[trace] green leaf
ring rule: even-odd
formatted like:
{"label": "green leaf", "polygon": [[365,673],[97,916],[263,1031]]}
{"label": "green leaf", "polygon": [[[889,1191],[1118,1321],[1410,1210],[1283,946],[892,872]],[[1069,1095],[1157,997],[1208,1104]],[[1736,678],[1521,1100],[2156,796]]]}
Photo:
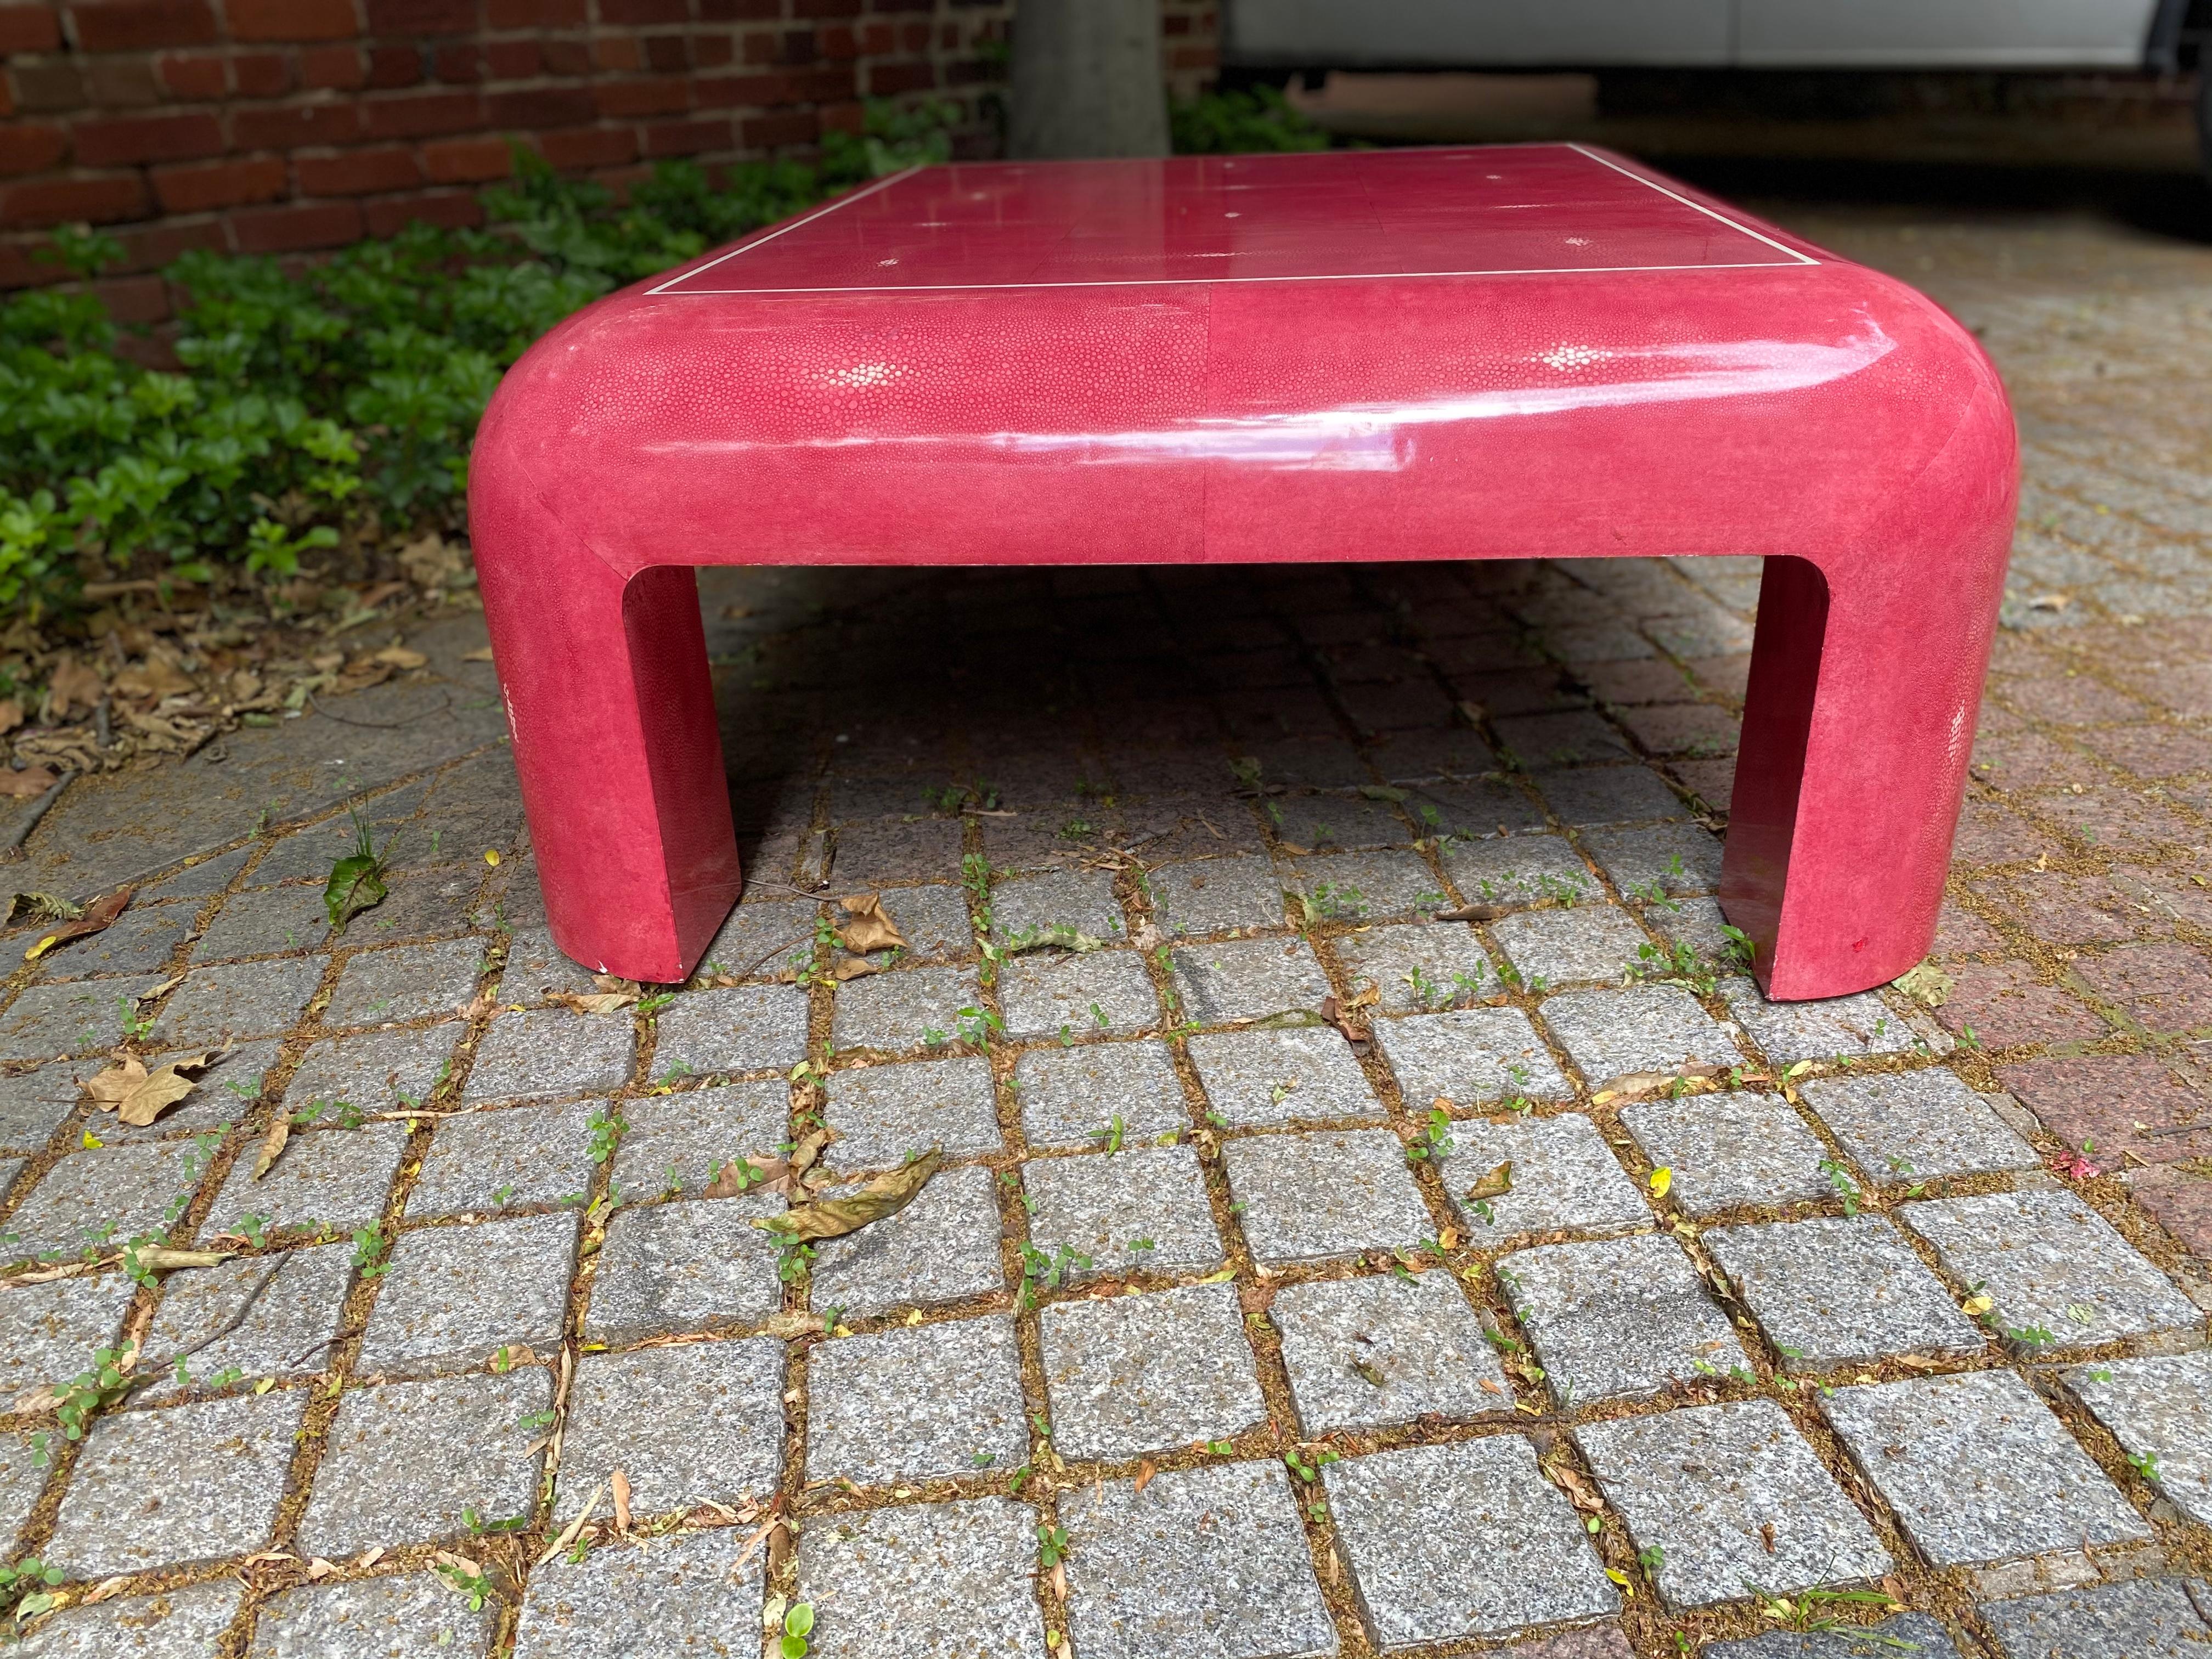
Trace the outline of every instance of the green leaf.
{"label": "green leaf", "polygon": [[331,927],[343,927],[354,915],[382,902],[388,891],[377,856],[355,854],[335,862],[324,896]]}
{"label": "green leaf", "polygon": [[781,1638],[780,1648],[782,1659],[806,1659],[808,1646],[805,1638],[787,1633]]}
{"label": "green leaf", "polygon": [[800,1602],[793,1606],[787,1613],[785,1623],[786,1631],[790,1635],[802,1639],[810,1635],[814,1625],[814,1610],[810,1602]]}

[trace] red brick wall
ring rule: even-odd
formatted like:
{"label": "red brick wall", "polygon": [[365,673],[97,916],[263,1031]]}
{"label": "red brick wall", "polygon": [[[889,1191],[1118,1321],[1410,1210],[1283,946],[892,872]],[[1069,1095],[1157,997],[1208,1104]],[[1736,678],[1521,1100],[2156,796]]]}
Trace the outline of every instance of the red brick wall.
{"label": "red brick wall", "polygon": [[[87,221],[117,234],[128,252],[127,272],[147,272],[191,246],[280,254],[330,248],[419,219],[461,225],[480,221],[477,191],[510,171],[509,139],[521,138],[558,167],[621,183],[655,160],[684,156],[710,163],[811,147],[826,127],[858,128],[864,98],[946,96],[963,106],[963,149],[984,154],[996,140],[981,101],[998,73],[986,44],[1004,40],[1015,0],[0,0],[0,289],[51,279],[52,269],[28,257],[54,224]],[[1194,94],[1216,64],[1216,0],[1163,0],[1166,74],[1180,96]],[[149,320],[167,312],[160,283],[143,275],[103,284],[119,313]]]}

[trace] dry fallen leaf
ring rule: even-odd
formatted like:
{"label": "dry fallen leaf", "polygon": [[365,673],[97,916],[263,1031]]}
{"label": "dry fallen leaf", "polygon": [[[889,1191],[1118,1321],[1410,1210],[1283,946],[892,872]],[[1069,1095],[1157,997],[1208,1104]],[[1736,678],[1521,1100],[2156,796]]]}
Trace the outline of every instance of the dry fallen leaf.
{"label": "dry fallen leaf", "polygon": [[72,708],[81,707],[88,712],[95,708],[106,694],[105,684],[97,671],[65,652],[58,658],[50,673],[46,703],[46,716],[50,723],[66,720]]}
{"label": "dry fallen leaf", "polygon": [[1650,1093],[1672,1089],[1680,1085],[1705,1085],[1723,1075],[1723,1069],[1707,1063],[1686,1064],[1674,1071],[1642,1071],[1620,1074],[1603,1080],[1593,1097],[1595,1103],[1602,1103],[1617,1099],[1631,1099]]}
{"label": "dry fallen leaf", "polygon": [[828,1128],[817,1128],[797,1141],[789,1157],[768,1158],[750,1156],[723,1165],[703,1193],[707,1197],[731,1197],[757,1190],[790,1197],[798,1188],[799,1178],[811,1170],[832,1137]]}
{"label": "dry fallen leaf", "polygon": [[1500,919],[1508,913],[1508,907],[1498,904],[1477,902],[1437,913],[1436,919],[1441,921],[1488,921]]}
{"label": "dry fallen leaf", "polygon": [[1508,1390],[1492,1379],[1486,1377],[1477,1378],[1479,1386],[1487,1392],[1502,1396],[1508,1395]]}
{"label": "dry fallen leaf", "polygon": [[81,1605],[94,1605],[106,1601],[121,1593],[131,1582],[131,1575],[118,1575],[103,1580],[85,1595]]}
{"label": "dry fallen leaf", "polygon": [[1930,962],[1924,961],[1891,982],[1899,990],[1915,1000],[1931,1009],[1943,1006],[1955,984],[1954,977]]}
{"label": "dry fallen leaf", "polygon": [[1509,1195],[1512,1190],[1514,1163],[1509,1159],[1496,1165],[1466,1190],[1465,1197],[1470,1201],[1483,1201]]}
{"label": "dry fallen leaf", "polygon": [[117,1111],[122,1122],[135,1127],[152,1125],[165,1109],[186,1097],[196,1085],[194,1079],[182,1074],[205,1070],[214,1057],[205,1052],[171,1060],[149,1073],[137,1056],[127,1056],[86,1082],[86,1092],[104,1110]]}
{"label": "dry fallen leaf", "polygon": [[580,1013],[592,1015],[611,1014],[635,1004],[640,999],[635,992],[614,992],[587,994],[570,994],[555,999],[566,1003]]}
{"label": "dry fallen leaf", "polygon": [[1894,1357],[1899,1364],[1912,1369],[1926,1370],[1937,1369],[1942,1363],[1941,1359],[1917,1354],[1900,1354]]}
{"label": "dry fallen leaf", "polygon": [[12,894],[4,925],[11,927],[33,922],[57,922],[74,920],[82,915],[82,907],[58,896],[38,892],[19,891]]}
{"label": "dry fallen leaf", "polygon": [[1654,1169],[1649,1179],[1649,1188],[1654,1198],[1664,1198],[1670,1190],[1673,1178],[1673,1171],[1670,1166],[1660,1166]]}
{"label": "dry fallen leaf", "polygon": [[0,699],[0,735],[11,732],[23,724],[26,715],[20,700],[15,698]]}
{"label": "dry fallen leaf", "polygon": [[837,932],[838,941],[848,951],[860,956],[883,950],[907,948],[908,942],[883,908],[879,893],[867,892],[848,896],[839,902],[848,917]]}
{"label": "dry fallen leaf", "polygon": [[58,774],[42,765],[27,767],[19,771],[0,768],[0,795],[15,798],[33,798],[44,794],[58,781]]}
{"label": "dry fallen leaf", "polygon": [[40,935],[24,952],[25,962],[36,961],[53,947],[102,932],[121,915],[131,898],[133,889],[124,885],[87,905],[80,915],[59,923]]}
{"label": "dry fallen leaf", "polygon": [[388,665],[403,672],[422,668],[427,665],[429,659],[423,653],[397,644],[372,653],[371,660]]}
{"label": "dry fallen leaf", "polygon": [[626,1534],[631,1527],[630,1484],[624,1472],[617,1468],[609,1477],[614,1507],[614,1521],[617,1531]]}
{"label": "dry fallen leaf", "polygon": [[890,964],[866,957],[848,955],[839,959],[831,968],[831,977],[836,982],[845,983],[855,979],[886,970]]}
{"label": "dry fallen leaf", "polygon": [[1140,1493],[1158,1473],[1157,1465],[1149,1459],[1140,1462],[1139,1468],[1133,1485],[1133,1493]]}
{"label": "dry fallen leaf", "polygon": [[488,644],[464,653],[460,660],[466,662],[490,662],[494,660],[492,647]]}
{"label": "dry fallen leaf", "polygon": [[942,1162],[941,1148],[935,1147],[899,1170],[872,1179],[848,1195],[794,1206],[781,1215],[755,1219],[752,1225],[792,1241],[806,1241],[842,1237],[900,1212],[918,1194]]}
{"label": "dry fallen leaf", "polygon": [[258,1181],[267,1174],[284,1149],[289,1136],[291,1125],[289,1115],[280,1111],[266,1134],[254,1164],[249,1180]]}

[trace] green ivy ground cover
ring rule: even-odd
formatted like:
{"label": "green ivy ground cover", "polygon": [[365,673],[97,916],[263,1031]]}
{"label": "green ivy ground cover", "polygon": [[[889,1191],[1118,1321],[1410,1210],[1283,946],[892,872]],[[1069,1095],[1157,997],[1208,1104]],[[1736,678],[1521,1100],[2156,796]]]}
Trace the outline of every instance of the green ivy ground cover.
{"label": "green ivy ground cover", "polygon": [[[270,258],[189,253],[165,270],[177,302],[171,370],[147,368],[121,349],[124,336],[81,283],[19,293],[0,302],[0,619],[64,624],[82,610],[85,584],[160,574],[221,586],[295,572],[304,552],[430,527],[459,528],[470,440],[500,375],[546,328],[594,298],[876,175],[950,156],[950,105],[870,106],[863,135],[828,134],[819,161],[743,163],[714,176],[690,163],[664,163],[621,204],[597,185],[563,179],[520,149],[516,181],[486,198],[489,230],[415,227],[298,270]],[[1327,142],[1273,92],[1213,95],[1174,112],[1178,149],[1316,149]],[[90,277],[120,255],[108,238],[64,232],[49,252],[79,278]]]}

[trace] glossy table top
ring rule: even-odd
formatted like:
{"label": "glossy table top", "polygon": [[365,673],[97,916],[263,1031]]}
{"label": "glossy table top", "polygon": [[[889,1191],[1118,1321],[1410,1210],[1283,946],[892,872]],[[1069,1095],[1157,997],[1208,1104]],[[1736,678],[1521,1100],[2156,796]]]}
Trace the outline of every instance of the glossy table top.
{"label": "glossy table top", "polygon": [[1817,264],[1812,254],[1607,156],[1570,143],[1052,164],[976,164],[918,169],[894,176],[717,255],[649,290],[659,295],[884,292],[1773,267]]}

